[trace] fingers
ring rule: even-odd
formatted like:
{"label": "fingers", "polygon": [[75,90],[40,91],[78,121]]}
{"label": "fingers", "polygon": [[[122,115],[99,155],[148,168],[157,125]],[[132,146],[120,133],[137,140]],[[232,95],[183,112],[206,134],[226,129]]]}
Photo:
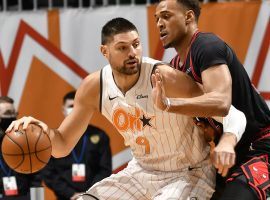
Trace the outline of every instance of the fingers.
{"label": "fingers", "polygon": [[159,98],[160,99],[163,106],[165,106],[167,106],[163,104],[165,103],[163,103],[165,98],[166,98],[165,93],[166,95],[165,89],[163,85],[162,75],[160,73],[158,69],[156,69],[155,74],[156,75],[157,87],[158,94],[157,94]]}
{"label": "fingers", "polygon": [[41,122],[36,125],[38,125],[42,128],[44,132],[48,134],[49,133],[49,129],[47,125],[42,122]]}
{"label": "fingers", "polygon": [[24,125],[24,121],[28,118],[27,117],[23,117],[20,119],[16,120],[12,122],[6,130],[6,132],[10,132],[12,129],[16,131],[19,129],[20,125]]}
{"label": "fingers", "polygon": [[221,175],[224,177],[226,177],[230,168],[228,167],[223,167],[223,169]]}
{"label": "fingers", "polygon": [[19,128],[22,124],[22,129],[25,130],[29,125],[30,123],[35,124],[39,126],[47,133],[48,133],[48,126],[44,123],[32,117],[23,117],[19,119],[12,122],[8,128],[7,127],[6,133],[11,131],[12,130],[16,131],[20,129]]}
{"label": "fingers", "polygon": [[157,68],[151,76],[151,79],[153,87],[152,93],[153,101],[156,107],[162,110],[164,110],[166,106],[164,103],[165,93],[162,81],[162,77],[159,70]]}
{"label": "fingers", "polygon": [[161,88],[161,79],[159,74],[156,73],[151,75],[151,79],[153,87],[153,89],[156,89],[158,94],[159,92],[160,94]]}
{"label": "fingers", "polygon": [[225,177],[227,175],[230,168],[230,167],[222,165],[219,165],[217,169],[218,173],[222,176]]}
{"label": "fingers", "polygon": [[154,74],[156,78],[157,83],[158,82],[162,82],[162,75],[160,74],[160,70],[158,69],[156,69]]}
{"label": "fingers", "polygon": [[[33,118],[31,117],[25,117],[23,122],[22,123],[24,131],[26,128],[27,130],[28,125],[32,122],[33,124],[35,122]],[[20,125],[19,123],[18,126]]]}
{"label": "fingers", "polygon": [[222,158],[220,158],[219,154],[215,152],[213,152],[213,157],[212,161],[214,165],[217,170],[217,172],[223,176],[225,173],[225,177],[226,175],[228,171],[229,170],[225,170],[228,169],[228,166],[224,165],[224,162],[222,162]]}
{"label": "fingers", "polygon": [[216,169],[217,169],[218,173],[222,175],[222,176],[226,176],[229,170],[235,163],[235,153],[227,152],[217,152],[215,149],[211,158],[212,162]]}
{"label": "fingers", "polygon": [[15,124],[15,121],[13,121],[6,130],[5,132],[7,133],[11,131],[13,128]]}
{"label": "fingers", "polygon": [[153,87],[155,84],[155,87],[158,81],[162,81],[162,75],[161,77],[160,72],[157,68],[151,76]]}
{"label": "fingers", "polygon": [[157,75],[153,74],[151,75],[151,79],[153,87],[154,88],[156,88],[157,83],[156,76]]}

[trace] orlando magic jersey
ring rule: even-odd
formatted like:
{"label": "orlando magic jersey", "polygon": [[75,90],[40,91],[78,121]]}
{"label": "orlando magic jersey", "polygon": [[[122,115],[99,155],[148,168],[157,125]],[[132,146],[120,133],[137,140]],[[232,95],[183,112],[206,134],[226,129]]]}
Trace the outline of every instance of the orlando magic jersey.
{"label": "orlando magic jersey", "polygon": [[165,112],[155,107],[153,103],[151,93],[152,89],[151,80],[151,76],[154,65],[158,61],[148,58],[143,58],[142,61],[140,76],[136,84],[128,91],[124,94],[120,91],[114,81],[110,64],[106,66],[101,70],[101,112],[118,130],[124,138],[126,145],[130,146],[134,157],[140,165],[146,169],[152,170],[169,171],[175,171],[182,170],[191,166],[196,166],[209,155],[209,148],[203,138],[203,135],[195,125],[191,117],[183,115]]}

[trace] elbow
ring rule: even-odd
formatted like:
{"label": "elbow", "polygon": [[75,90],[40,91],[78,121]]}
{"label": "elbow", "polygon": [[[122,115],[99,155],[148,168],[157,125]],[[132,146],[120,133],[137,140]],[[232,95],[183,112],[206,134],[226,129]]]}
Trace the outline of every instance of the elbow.
{"label": "elbow", "polygon": [[56,158],[60,158],[65,157],[63,156],[58,153],[52,152],[52,157]]}
{"label": "elbow", "polygon": [[217,116],[224,117],[228,115],[231,105],[231,100],[230,95],[221,93],[211,93],[211,97],[213,97],[213,104],[214,108],[213,111],[212,116]]}
{"label": "elbow", "polygon": [[220,116],[224,117],[228,115],[230,108],[231,104],[229,103],[227,103],[223,101],[220,105]]}
{"label": "elbow", "polygon": [[58,158],[65,157],[58,154],[52,153],[52,155],[54,158]]}
{"label": "elbow", "polygon": [[220,113],[222,117],[223,117],[227,116],[230,110],[231,106],[231,98],[228,98],[228,96],[222,95],[220,99],[220,105],[219,103],[220,107]]}
{"label": "elbow", "polygon": [[52,154],[53,157],[56,158],[60,158],[68,156],[70,153],[71,152],[66,150],[68,149],[56,150],[53,149]]}

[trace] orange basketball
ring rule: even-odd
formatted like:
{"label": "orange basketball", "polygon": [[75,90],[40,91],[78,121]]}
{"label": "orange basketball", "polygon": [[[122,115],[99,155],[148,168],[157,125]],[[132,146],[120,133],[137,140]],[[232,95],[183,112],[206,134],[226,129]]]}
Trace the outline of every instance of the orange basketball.
{"label": "orange basketball", "polygon": [[3,139],[2,144],[2,154],[5,161],[10,168],[20,173],[28,174],[36,172],[42,169],[48,162],[51,156],[51,152],[52,148],[50,140],[47,134],[43,132],[42,128],[34,124],[30,124],[25,131],[21,126],[18,131],[12,131],[6,134]]}

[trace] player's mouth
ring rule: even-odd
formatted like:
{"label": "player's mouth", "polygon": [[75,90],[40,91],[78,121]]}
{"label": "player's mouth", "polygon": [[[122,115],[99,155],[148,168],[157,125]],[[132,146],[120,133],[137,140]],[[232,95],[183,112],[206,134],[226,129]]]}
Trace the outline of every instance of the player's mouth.
{"label": "player's mouth", "polygon": [[163,41],[167,38],[168,34],[167,32],[163,31],[161,32],[160,33],[160,40]]}
{"label": "player's mouth", "polygon": [[137,59],[132,59],[127,61],[126,60],[126,65],[133,66],[137,65],[138,62]]}

